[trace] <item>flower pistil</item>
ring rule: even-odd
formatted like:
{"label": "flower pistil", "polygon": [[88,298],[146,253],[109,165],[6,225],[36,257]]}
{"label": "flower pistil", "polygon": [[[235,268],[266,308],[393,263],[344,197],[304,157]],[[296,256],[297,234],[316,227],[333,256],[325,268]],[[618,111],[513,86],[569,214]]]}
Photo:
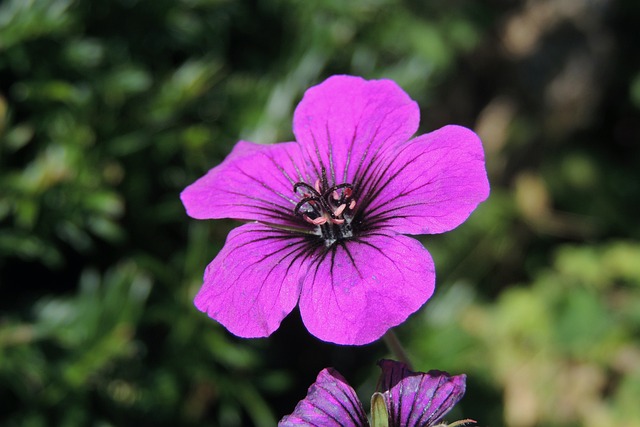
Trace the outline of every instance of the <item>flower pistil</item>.
{"label": "flower pistil", "polygon": [[313,186],[303,182],[294,183],[293,191],[301,198],[294,208],[294,214],[300,216],[307,222],[315,227],[313,232],[323,239],[327,248],[339,240],[350,239],[353,235],[352,223],[357,202],[354,197],[354,190],[351,183],[343,183],[330,186],[326,179],[318,179]]}

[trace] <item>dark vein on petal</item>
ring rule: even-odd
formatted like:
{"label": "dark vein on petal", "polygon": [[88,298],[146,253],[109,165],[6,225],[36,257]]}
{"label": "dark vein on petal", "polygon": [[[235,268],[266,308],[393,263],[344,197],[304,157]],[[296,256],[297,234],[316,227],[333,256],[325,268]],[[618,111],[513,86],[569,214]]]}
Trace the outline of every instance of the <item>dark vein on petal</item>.
{"label": "dark vein on petal", "polygon": [[[343,241],[339,241],[339,243],[332,245],[328,250],[323,253],[323,258],[316,267],[316,270],[314,274],[314,281],[315,283],[320,262],[324,262],[329,252],[331,252],[331,256],[329,270],[331,285],[331,291],[333,295],[333,299],[336,303],[337,307],[342,311],[345,311],[341,306],[339,298],[337,298],[336,291],[334,276],[334,272],[335,260],[337,253],[337,249],[339,244],[341,245]],[[361,277],[360,272],[356,269]]]}
{"label": "dark vein on petal", "polygon": [[[320,385],[316,386],[321,389],[331,396],[335,398],[338,402],[339,406],[346,412],[349,417],[353,422],[356,426],[358,420],[354,418],[352,413],[349,410],[344,404],[344,402],[339,398],[342,396],[338,396],[328,389]],[[338,423],[342,425],[342,421],[336,418],[322,407],[318,406],[314,406],[318,409],[324,413],[329,417]],[[343,397],[347,397],[347,399],[351,404],[351,401],[346,394],[342,389],[337,389]]]}
{"label": "dark vein on petal", "polygon": [[300,170],[298,165],[291,154],[292,153],[287,152],[286,154],[295,170],[298,176],[297,182],[298,181],[304,181],[304,179],[303,175]]}
{"label": "dark vein on petal", "polygon": [[[366,147],[363,153],[360,158],[356,171],[354,175],[354,179],[358,178],[359,173],[364,161],[367,159],[369,150],[372,146],[375,140],[375,135],[377,135],[377,132],[381,125],[382,121],[378,121],[378,126],[373,136],[369,140],[366,145]],[[359,125],[363,121],[362,117],[367,110],[371,104],[371,99],[368,98],[366,103],[362,109],[360,115],[358,119],[356,128],[354,130],[354,137],[352,141],[355,141]]]}
{"label": "dark vein on petal", "polygon": [[[451,408],[450,399],[454,394],[455,389],[453,386],[446,396],[446,398],[442,400],[442,404],[434,410],[430,412],[429,416],[426,421],[427,424],[435,423],[443,417]],[[423,411],[422,415],[420,417],[421,420],[427,412],[427,408],[431,408],[434,398],[439,394],[439,390],[443,388],[447,383],[449,379],[444,379],[437,385],[436,389],[430,399],[429,404]],[[444,405],[447,403],[449,403],[445,409]]]}
{"label": "dark vein on petal", "polygon": [[306,413],[302,415],[304,416],[298,416],[297,419],[308,424],[311,427],[327,427],[318,424],[308,419],[308,415]]}
{"label": "dark vein on petal", "polygon": [[[262,242],[267,242],[280,239],[287,238],[295,238],[295,235],[289,236],[283,236],[267,232],[268,230],[253,229],[251,230],[243,230],[241,234],[238,234],[238,238],[243,235],[250,234],[254,234],[264,232],[268,233],[266,236],[251,238],[241,246],[233,247],[229,252],[225,260],[235,252],[240,250],[244,247],[249,244],[256,244]],[[249,269],[254,267],[257,263],[249,263],[243,270],[239,272],[238,277],[242,277],[245,273]],[[262,258],[258,263],[263,261],[273,254],[271,254]],[[283,260],[293,252],[289,253],[279,260],[281,261]],[[262,287],[266,281],[260,286],[259,293],[262,291]],[[257,297],[254,301],[253,305],[255,305],[257,301]],[[279,251],[275,251],[272,253],[276,253]],[[229,283],[229,288],[231,285]]]}
{"label": "dark vein on petal", "polygon": [[[354,179],[358,187],[361,182],[358,178],[360,175],[360,171],[363,165],[367,159],[370,150],[377,136],[378,132],[380,128],[380,124],[374,132],[372,136],[366,145],[366,147],[361,156],[356,170],[354,174]],[[378,150],[372,155],[372,159],[376,157],[376,153],[381,149],[378,146]],[[356,135],[354,132],[354,136],[352,140],[352,149],[353,147],[353,143],[356,139]],[[367,168],[371,165],[372,162],[369,162]],[[355,132],[358,128],[356,126]],[[362,174],[366,176],[366,173]]]}
{"label": "dark vein on petal", "polygon": [[[376,188],[370,195],[370,199],[367,204],[369,204],[378,197],[385,186],[386,186],[394,180],[408,167],[409,167],[415,163],[423,156],[428,153],[421,151],[403,165],[397,169],[395,173],[388,177],[384,183],[382,178],[386,175],[393,163],[389,162],[384,169],[383,173],[379,174],[378,175],[372,189]],[[398,198],[405,197],[416,191],[417,191],[433,183],[433,179],[417,187],[405,192],[389,197],[390,200],[395,200]],[[406,144],[395,156],[396,158],[401,155],[407,150],[411,148],[414,144]],[[408,187],[412,184],[420,179],[420,175],[418,175],[406,186]],[[382,205],[382,203],[372,210],[367,213],[375,213],[375,209],[379,209]]]}
{"label": "dark vein on petal", "polygon": [[[393,212],[406,210],[408,208],[418,206],[423,206],[427,205],[423,202],[415,202],[415,203],[400,205],[388,208],[387,210],[379,212],[376,214],[368,217],[367,222],[373,225],[380,222],[385,222],[391,219],[406,218],[414,217],[417,215],[413,214],[391,215]],[[433,214],[429,216],[435,217]]]}
{"label": "dark vein on petal", "polygon": [[333,144],[331,140],[331,136],[329,128],[329,124],[327,121],[325,125],[326,129],[328,149],[328,153],[329,165],[332,182],[333,185],[337,184],[335,176],[335,168],[333,158]]}
{"label": "dark vein on petal", "polygon": [[299,252],[291,261],[289,265],[286,270],[287,275],[293,264],[301,258],[304,257],[301,261],[301,265],[302,264],[314,255],[321,246],[322,242],[315,244],[308,239],[304,239],[306,244],[302,252]]}
{"label": "dark vein on petal", "polygon": [[[359,128],[362,121],[363,116],[367,106],[366,104],[361,110],[359,116],[355,122],[355,124],[350,144],[348,151],[347,161],[344,167],[343,176],[343,182],[347,182],[349,178],[348,177],[348,171],[351,159],[351,156],[357,137],[356,137],[359,133]],[[354,179],[356,177],[354,174]],[[361,161],[362,163],[362,156]]]}
{"label": "dark vein on petal", "polygon": [[[236,196],[245,197],[247,198],[271,207],[280,209],[284,212],[290,212],[289,207],[282,206],[277,204],[270,200],[257,197],[240,192],[226,189],[228,190],[223,190],[227,193]],[[242,205],[242,203],[226,203],[228,204],[221,203],[221,205],[226,206]],[[292,206],[295,206],[295,202],[288,200],[293,203]]]}
{"label": "dark vein on petal", "polygon": [[[279,267],[280,262],[284,261],[286,259],[291,255],[298,252],[300,246],[305,244],[304,240],[303,242],[298,241],[296,242],[288,243],[283,247],[276,250],[268,254],[265,254],[261,260],[257,262],[259,263],[263,262],[267,259],[283,251],[289,250],[289,252],[284,254],[277,263],[272,266],[265,278],[265,281],[277,267]],[[291,268],[295,259],[290,262],[289,268]]]}
{"label": "dark vein on petal", "polygon": [[295,201],[293,200],[289,197],[276,190],[270,186],[265,182],[247,173],[243,170],[238,167],[235,168],[246,177],[252,180],[260,185],[267,190],[280,197],[285,200],[295,204]]}
{"label": "dark vein on petal", "polygon": [[316,258],[315,262],[316,262],[315,266],[315,270],[313,274],[313,279],[312,283],[315,283],[317,278],[318,271],[321,264],[323,263],[327,256],[329,251],[325,250],[320,252],[320,253]]}
{"label": "dark vein on petal", "polygon": [[[439,201],[431,200],[428,201],[424,200],[419,202],[408,203],[391,208],[387,211],[392,211],[400,209],[404,207],[412,207],[412,206],[429,204],[432,205],[438,202],[442,202],[442,200]],[[434,182],[430,181],[418,187],[407,192],[404,192],[393,198],[394,203],[400,198],[404,198],[419,190],[432,184]],[[368,211],[369,214],[374,214],[377,210],[381,209],[387,205],[380,204]],[[386,210],[380,213],[376,215],[382,216]]]}
{"label": "dark vein on petal", "polygon": [[[337,425],[342,425],[340,420],[331,414],[324,408],[315,404],[311,405],[318,411],[322,413],[328,418],[329,418],[334,421]],[[308,417],[308,414],[305,414],[305,418],[302,419],[306,422],[313,423]],[[314,426],[321,427],[327,427],[325,426],[313,424]]]}
{"label": "dark vein on petal", "polygon": [[[249,244],[254,244],[262,242],[266,242],[277,243],[278,241],[289,240],[294,240],[294,243],[285,246],[285,248],[294,244],[304,244],[304,236],[297,233],[285,234],[273,231],[269,229],[253,229],[251,230],[243,230],[243,234],[260,234],[264,233],[264,236],[250,238],[247,242],[244,243],[242,247],[236,247],[231,250],[234,251],[243,249],[243,247]],[[259,262],[262,262],[283,248],[279,248],[270,254],[265,254]]]}
{"label": "dark vein on petal", "polygon": [[[367,191],[367,195],[366,199],[362,204],[368,215],[373,215],[377,209],[381,208],[384,204],[380,204],[372,209],[368,209],[372,202],[379,197],[383,189],[403,172],[403,168],[398,168],[394,173],[389,176],[387,176],[393,162],[388,162],[382,170],[377,170],[375,178]],[[422,155],[419,155],[403,166],[406,167],[417,161],[417,159]],[[389,198],[390,200],[394,200],[395,196]]]}
{"label": "dark vein on petal", "polygon": [[352,136],[349,148],[348,148],[346,161],[344,166],[343,177],[342,182],[347,182],[348,176],[348,172],[350,164],[352,152],[353,152],[354,145],[356,138],[357,133],[358,135],[359,122],[359,120],[356,124],[353,135]]}
{"label": "dark vein on petal", "polygon": [[234,208],[244,208],[248,211],[257,215],[252,218],[245,218],[250,219],[258,220],[263,216],[271,217],[271,218],[284,220],[289,223],[293,223],[300,222],[291,214],[292,210],[286,209],[280,206],[273,204],[264,205],[260,206],[259,203],[263,202],[262,200],[250,197],[246,197],[256,201],[258,205],[254,205],[241,202],[239,203],[218,203],[218,207]]}
{"label": "dark vein on petal", "polygon": [[[264,154],[272,163],[292,185],[297,181],[290,177],[288,173],[281,164],[278,163],[270,154],[264,153]],[[293,161],[289,153],[287,153],[287,155],[293,163]]]}
{"label": "dark vein on petal", "polygon": [[[323,186],[328,186],[326,175],[326,167],[322,158],[321,152],[314,133],[310,130],[315,150],[315,154],[318,161],[318,165],[315,165],[314,163],[314,169],[316,170],[317,176],[321,178]],[[320,167],[320,170],[317,170],[318,166]]]}
{"label": "dark vein on petal", "polygon": [[[392,149],[387,143],[390,138],[397,133],[402,126],[399,124],[394,130],[390,132],[387,138],[380,142],[376,151],[373,155],[370,162],[367,164],[367,168],[363,172],[361,177],[360,174],[360,167],[366,158],[368,150],[374,140],[377,136],[381,126],[377,128],[362,158],[355,175],[359,178],[357,180],[358,184],[364,181],[364,182],[368,181],[369,171],[372,166],[379,161],[388,156],[382,156],[388,151]],[[392,113],[388,111],[384,116],[380,123]],[[397,156],[394,156],[390,159],[392,163]]]}
{"label": "dark vein on petal", "polygon": [[[305,242],[295,242],[289,244],[282,248],[275,250],[269,254],[264,255],[260,261],[247,265],[238,275],[238,277],[243,277],[246,272],[257,265],[263,262],[284,250],[291,249],[286,253],[282,254],[282,256],[274,262],[271,268],[264,278],[262,283],[258,288],[256,298],[254,298],[251,307],[257,306],[259,300],[258,296],[262,294],[265,284],[270,282],[270,278],[279,265],[282,262],[298,251],[298,247]],[[294,236],[270,236],[273,238],[282,237],[280,238],[292,237],[296,237]],[[282,281],[278,288],[278,292],[280,291],[284,283]],[[277,298],[273,303],[272,308],[277,302]],[[262,312],[267,311],[263,309]],[[293,262],[289,264],[291,266]]]}
{"label": "dark vein on petal", "polygon": [[[396,264],[398,264],[383,251],[383,250],[376,246],[361,238],[352,239],[357,242],[368,246],[375,250],[388,260],[399,272],[403,272],[402,271]],[[379,234],[379,235],[388,237],[390,237],[383,234]],[[372,234],[367,235],[371,237]]]}
{"label": "dark vein on petal", "polygon": [[400,426],[402,422],[403,406],[403,400],[404,396],[402,390],[401,380],[397,382],[397,386],[398,386],[396,390],[398,395],[397,399],[398,403],[397,407],[398,411],[397,412],[396,425]]}
{"label": "dark vein on petal", "polygon": [[[246,270],[258,264],[279,253],[283,250],[289,249],[290,247],[304,244],[304,240],[300,236],[296,235],[285,236],[276,234],[270,234],[270,235],[254,238],[244,243],[242,247],[235,247],[228,253],[230,254],[234,251],[244,249],[244,246],[251,244],[255,244],[263,242],[268,242],[275,243],[282,240],[298,240],[278,248],[270,253],[264,254],[260,260],[254,263],[248,265],[240,272],[239,276],[242,276]],[[265,232],[264,230],[246,230],[245,233],[260,233]],[[280,258],[279,262],[285,259],[296,250],[292,250],[281,258]],[[275,266],[277,266],[276,262]]]}
{"label": "dark vein on petal", "polygon": [[355,260],[352,255],[350,250],[346,244],[346,242],[341,240],[337,243],[344,249],[353,267],[358,273],[361,279],[365,279],[364,278],[357,265],[356,264]]}
{"label": "dark vein on petal", "polygon": [[[410,406],[408,414],[406,416],[407,421],[411,418],[414,413],[416,406],[417,400],[419,400],[415,397],[419,394],[420,390],[420,382],[418,385],[418,390],[416,390],[416,393],[412,393],[411,400],[411,406]],[[416,422],[415,425],[421,425]],[[426,407],[422,409],[424,411]]]}
{"label": "dark vein on petal", "polygon": [[365,206],[364,205],[363,209],[367,209],[373,200],[377,198],[386,185],[387,185],[396,177],[392,176],[387,178],[387,175],[392,164],[392,162],[388,162],[382,169],[376,169],[375,175],[371,176],[367,181],[366,200],[362,202]]}
{"label": "dark vein on petal", "polygon": [[438,381],[428,399],[428,402],[424,405],[422,413],[425,414],[428,412],[430,413],[429,417],[427,420],[428,423],[434,412],[432,408],[433,407],[434,399],[437,395],[438,391],[441,387],[441,380],[439,377]]}
{"label": "dark vein on petal", "polygon": [[330,249],[331,251],[330,271],[331,281],[332,285],[334,282],[334,269],[335,259],[337,251],[337,249],[336,245],[332,245]]}
{"label": "dark vein on petal", "polygon": [[231,204],[229,205],[220,205],[220,207],[231,207],[235,208],[233,214],[223,216],[223,218],[227,218],[254,221],[262,221],[264,217],[274,220],[294,224],[294,221],[288,221],[292,218],[282,215],[277,215],[267,211],[265,215],[265,211],[256,207],[243,204]]}
{"label": "dark vein on petal", "polygon": [[[360,400],[353,399],[351,393],[347,393],[346,391],[341,390],[342,394],[350,404],[351,407],[350,410],[345,406],[341,400],[341,405],[349,415],[354,424],[357,425],[363,421],[362,417]],[[358,419],[354,418],[354,413],[357,415]]]}
{"label": "dark vein on petal", "polygon": [[[333,274],[335,258],[336,254],[337,247],[335,244],[321,252],[315,261],[316,261],[315,269],[313,275],[313,283],[316,283],[318,272],[321,264],[323,264],[331,252],[331,257],[329,269],[331,284],[331,291],[333,295],[333,300],[337,302],[339,301],[336,295],[336,290],[333,285],[335,284]],[[341,311],[343,309],[338,305]]]}
{"label": "dark vein on petal", "polygon": [[369,150],[378,136],[382,124],[391,113],[392,112],[387,112],[380,121],[367,145],[367,146],[361,158],[357,169],[354,175],[354,178],[358,186],[363,182],[368,174],[369,167],[372,166],[375,160],[382,157],[381,155],[392,147],[387,147],[387,141],[402,127],[399,125],[391,132],[390,132],[388,137],[378,143],[376,151],[372,154],[371,161],[368,162],[367,166],[361,177],[360,171],[363,164],[367,158]]}
{"label": "dark vein on petal", "polygon": [[358,194],[362,194],[364,196],[360,202],[360,208],[366,210],[372,198],[371,193],[375,182],[380,180],[380,177],[384,175],[385,170],[379,169],[384,162],[384,160],[376,151],[365,168],[355,181],[354,187],[357,188]]}

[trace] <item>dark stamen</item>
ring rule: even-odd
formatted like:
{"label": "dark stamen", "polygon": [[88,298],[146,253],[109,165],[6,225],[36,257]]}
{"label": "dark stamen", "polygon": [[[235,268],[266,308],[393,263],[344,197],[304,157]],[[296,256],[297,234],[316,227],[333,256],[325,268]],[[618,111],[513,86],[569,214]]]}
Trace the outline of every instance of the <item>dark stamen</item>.
{"label": "dark stamen", "polygon": [[[351,224],[357,201],[353,198],[354,194],[353,185],[349,183],[341,183],[330,187],[324,180],[317,180],[313,186],[304,182],[298,182],[294,184],[293,191],[301,198],[294,208],[294,214],[300,216],[307,222],[316,227],[317,232],[324,240],[328,247],[338,240],[350,239],[353,235]],[[299,189],[304,189],[304,193],[300,194]]]}
{"label": "dark stamen", "polygon": [[297,195],[297,190],[300,188],[304,188],[309,191],[317,197],[321,197],[321,194],[312,186],[304,182],[297,182],[294,186],[293,190]]}

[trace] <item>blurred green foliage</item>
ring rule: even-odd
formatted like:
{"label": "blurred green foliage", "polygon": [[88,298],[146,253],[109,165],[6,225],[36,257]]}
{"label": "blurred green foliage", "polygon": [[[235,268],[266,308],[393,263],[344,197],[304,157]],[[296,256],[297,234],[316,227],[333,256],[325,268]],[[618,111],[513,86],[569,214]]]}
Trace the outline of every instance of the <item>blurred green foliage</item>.
{"label": "blurred green foliage", "polygon": [[191,306],[204,268],[222,246],[232,222],[196,222],[185,215],[178,196],[182,188],[220,161],[239,138],[265,143],[291,140],[291,113],[306,88],[337,72],[395,79],[421,106],[423,132],[451,122],[474,127],[484,140],[493,195],[464,226],[448,234],[423,239],[436,261],[439,289],[427,306],[398,329],[418,369],[448,369],[469,374],[468,394],[454,414],[496,427],[640,425],[640,229],[637,206],[640,195],[640,41],[636,31],[640,12],[634,0],[515,1],[321,0],[6,0],[0,4],[0,380],[0,424],[8,426],[196,426],[270,426],[295,406],[322,367],[334,366],[365,391],[375,386],[375,359],[387,355],[381,343],[361,348],[340,348],[316,341],[306,333],[295,313],[267,340],[238,340]]}
{"label": "blurred green foliage", "polygon": [[[421,326],[416,321],[412,344],[417,359],[469,373],[473,391],[477,383],[503,395],[504,414],[488,412],[485,419],[496,418],[491,424],[506,421],[507,425],[591,426],[636,425],[640,419],[637,406],[637,398],[640,387],[640,345],[637,339],[640,323],[639,311],[640,303],[640,246],[638,242],[618,241],[614,243],[599,245],[562,245],[555,251],[551,266],[537,272],[532,282],[505,289],[494,302],[484,301],[475,289],[465,282],[454,283],[432,307],[422,313]],[[424,328],[430,331],[424,335],[417,333]],[[466,403],[473,408],[474,402],[470,401]]]}

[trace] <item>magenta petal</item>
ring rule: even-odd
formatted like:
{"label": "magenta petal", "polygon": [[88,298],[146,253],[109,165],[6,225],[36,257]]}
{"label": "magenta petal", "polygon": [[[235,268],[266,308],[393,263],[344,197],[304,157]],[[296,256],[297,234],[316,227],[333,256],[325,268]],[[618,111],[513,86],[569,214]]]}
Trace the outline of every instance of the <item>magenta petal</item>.
{"label": "magenta petal", "polygon": [[373,234],[334,244],[310,268],[304,282],[299,304],[303,321],[310,332],[322,340],[339,344],[360,345],[369,343],[381,337],[388,329],[401,323],[411,314],[421,307],[434,291],[435,275],[432,258],[420,242],[412,238],[400,235]]}
{"label": "magenta petal", "polygon": [[367,81],[359,77],[347,76],[333,76],[307,91],[295,111],[293,125],[296,140],[303,146],[309,157],[319,166],[318,171],[324,169],[330,182],[336,183],[353,182],[355,176],[363,173],[364,169],[384,152],[398,144],[404,143],[416,132],[419,121],[419,110],[417,105],[395,82],[388,80],[377,80]]}
{"label": "magenta petal", "polygon": [[223,248],[216,258],[209,264],[205,272],[203,285],[195,299],[195,306],[225,326],[232,333],[241,337],[262,337],[267,336],[277,329],[281,321],[296,305],[300,293],[301,279],[305,271],[304,240],[301,236],[252,222],[239,227],[231,231]]}
{"label": "magenta petal", "polygon": [[304,162],[302,159],[300,147],[297,143],[283,143],[272,145],[261,145],[240,140],[224,161],[185,189],[181,194],[182,201],[191,217],[199,219],[211,219],[228,218],[248,220],[254,220],[283,225],[295,225],[293,211],[297,202],[294,198],[293,187],[296,182],[303,179]]}
{"label": "magenta petal", "polygon": [[314,384],[309,388],[307,396],[299,402],[292,414],[284,417],[279,423],[278,427],[305,426],[314,427],[318,426],[327,427],[364,427],[369,425],[362,406],[356,395],[355,391],[347,384],[345,379],[336,371],[330,367],[320,372]]}
{"label": "magenta petal", "polygon": [[485,168],[483,147],[477,135],[464,127],[456,126],[448,126],[416,138],[400,148],[394,153],[387,166],[379,168],[365,183],[364,193],[373,196],[360,207],[365,211],[370,225],[388,227],[399,233],[410,234],[437,234],[453,229],[462,223],[478,205],[488,197],[489,185]]}
{"label": "magenta petal", "polygon": [[435,425],[464,395],[466,384],[466,375],[451,376],[445,372],[433,370],[426,373],[412,372],[402,363],[389,360],[382,360],[379,364],[382,369],[382,388],[385,392],[389,411],[390,427],[426,427]]}

